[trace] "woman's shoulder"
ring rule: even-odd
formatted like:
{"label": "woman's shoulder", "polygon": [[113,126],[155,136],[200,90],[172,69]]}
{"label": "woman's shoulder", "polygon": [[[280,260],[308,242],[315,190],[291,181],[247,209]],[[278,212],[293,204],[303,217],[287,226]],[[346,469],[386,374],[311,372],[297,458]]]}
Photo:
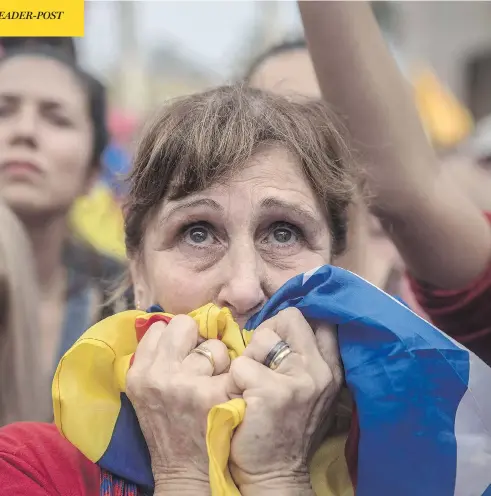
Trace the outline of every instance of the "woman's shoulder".
{"label": "woman's shoulder", "polygon": [[23,422],[9,425],[0,429],[0,485],[3,494],[8,494],[12,496],[46,496],[54,494],[59,494],[75,496],[95,496],[99,495],[100,479],[100,469],[90,461],[65,439],[61,436],[55,426],[50,424]]}

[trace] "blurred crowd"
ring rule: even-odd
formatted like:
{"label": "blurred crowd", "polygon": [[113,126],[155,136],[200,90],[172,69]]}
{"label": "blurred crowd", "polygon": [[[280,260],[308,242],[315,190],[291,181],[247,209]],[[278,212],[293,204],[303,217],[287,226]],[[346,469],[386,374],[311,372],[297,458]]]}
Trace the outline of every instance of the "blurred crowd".
{"label": "blurred crowd", "polygon": [[[62,356],[91,324],[127,305],[135,305],[131,292],[119,291],[126,278],[123,207],[125,195],[124,177],[131,169],[131,149],[141,123],[123,113],[109,111],[104,85],[79,67],[74,41],[69,38],[7,38],[1,40],[0,85],[0,425],[20,420],[51,420],[52,410],[49,390],[55,368]],[[477,336],[476,352],[486,360],[491,360],[491,343],[485,339],[491,322],[480,322],[481,309],[467,304],[479,298],[481,276],[475,274],[473,281],[459,277],[427,281],[421,272],[408,274],[407,266],[425,267],[413,261],[424,256],[416,250],[441,250],[436,229],[434,244],[430,238],[425,245],[418,240],[429,232],[423,227],[416,233],[412,219],[405,225],[391,225],[382,208],[371,200],[377,192],[365,187],[366,175],[371,173],[361,159],[357,201],[350,214],[348,244],[335,263],[354,272],[403,301],[421,315],[432,320],[446,333]],[[431,73],[422,73],[412,86],[414,99],[441,166],[440,188],[449,183],[483,212],[491,212],[491,116],[473,124],[469,113]],[[327,81],[321,91],[305,39],[296,39],[274,46],[244,70],[244,84],[301,101],[307,98],[329,98]],[[397,201],[398,187],[395,183],[408,178],[394,170],[394,191],[390,201]],[[435,253],[427,258],[428,264],[440,255]],[[476,288],[462,294],[462,286]],[[473,253],[463,254],[461,260],[468,259]],[[490,305],[487,297],[479,305]]]}

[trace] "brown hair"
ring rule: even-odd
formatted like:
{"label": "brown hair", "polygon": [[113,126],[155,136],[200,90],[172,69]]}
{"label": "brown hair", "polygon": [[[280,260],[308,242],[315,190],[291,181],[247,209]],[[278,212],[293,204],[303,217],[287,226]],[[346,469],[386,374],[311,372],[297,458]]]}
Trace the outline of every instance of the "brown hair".
{"label": "brown hair", "polygon": [[0,232],[0,426],[11,422],[29,420],[48,421],[51,417],[49,378],[44,376],[39,364],[40,359],[38,331],[39,322],[37,317],[38,297],[36,285],[34,264],[29,241],[19,221],[9,209],[0,202],[0,224],[2,228]]}
{"label": "brown hair", "polygon": [[125,208],[125,231],[127,252],[130,257],[137,255],[141,247],[146,222],[153,211],[163,199],[178,199],[207,187],[230,176],[258,151],[263,145],[278,145],[286,147],[299,159],[306,177],[325,207],[333,238],[333,253],[340,253],[346,247],[347,209],[356,190],[352,172],[352,162],[345,144],[326,105],[320,101],[297,102],[240,84],[222,87],[172,101],[144,131],[135,155],[134,164],[129,180],[129,191]]}

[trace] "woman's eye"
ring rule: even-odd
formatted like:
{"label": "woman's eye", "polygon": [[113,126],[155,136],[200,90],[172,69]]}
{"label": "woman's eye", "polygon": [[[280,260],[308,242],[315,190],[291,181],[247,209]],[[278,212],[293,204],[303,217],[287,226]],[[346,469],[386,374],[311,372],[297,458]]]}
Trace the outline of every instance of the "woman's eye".
{"label": "woman's eye", "polygon": [[185,241],[193,245],[208,245],[214,242],[214,239],[209,227],[201,225],[196,225],[187,228],[184,233],[184,237]]}
{"label": "woman's eye", "polygon": [[208,236],[208,232],[205,229],[201,228],[194,228],[190,230],[189,235],[190,239],[197,244],[202,243],[206,241]]}
{"label": "woman's eye", "polygon": [[3,104],[1,104],[0,107],[0,117],[6,117],[12,114],[14,109],[13,109],[11,105]]}
{"label": "woman's eye", "polygon": [[273,227],[267,237],[267,242],[270,243],[288,246],[298,242],[301,238],[301,234],[298,228],[288,224],[280,224]]}
{"label": "woman's eye", "polygon": [[71,127],[72,124],[70,120],[64,116],[58,114],[52,113],[47,116],[50,121],[56,126],[61,127]]}

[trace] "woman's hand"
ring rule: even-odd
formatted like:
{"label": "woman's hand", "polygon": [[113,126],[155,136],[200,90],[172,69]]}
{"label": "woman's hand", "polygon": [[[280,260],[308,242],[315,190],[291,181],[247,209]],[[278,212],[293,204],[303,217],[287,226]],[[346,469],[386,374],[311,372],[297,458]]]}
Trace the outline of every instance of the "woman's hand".
{"label": "woman's hand", "polygon": [[192,351],[197,347],[199,338],[197,325],[193,319],[184,315],[178,315],[167,325],[162,322],[153,324],[142,339],[137,349],[134,362],[127,376],[127,394],[133,405],[150,452],[155,484],[155,494],[209,494],[208,458],[205,438],[208,411],[215,405],[228,400],[226,383],[228,374],[222,374],[229,368],[230,362],[226,346],[218,340],[209,340],[200,344],[198,348],[211,352],[213,359]]}
{"label": "woman's hand", "polygon": [[[342,381],[342,375],[335,331],[325,327],[318,328],[316,334],[297,309],[283,310],[275,317],[265,322],[254,332],[252,340],[242,356],[231,362],[230,373],[234,389],[229,396],[242,395],[247,404],[245,417],[232,438],[230,465],[231,473],[242,494],[252,494],[256,496],[273,491],[277,494],[311,494],[308,460],[323,439],[329,426],[328,417]],[[283,359],[277,369],[273,370],[263,364],[269,353],[279,341],[287,342],[292,352]]]}

